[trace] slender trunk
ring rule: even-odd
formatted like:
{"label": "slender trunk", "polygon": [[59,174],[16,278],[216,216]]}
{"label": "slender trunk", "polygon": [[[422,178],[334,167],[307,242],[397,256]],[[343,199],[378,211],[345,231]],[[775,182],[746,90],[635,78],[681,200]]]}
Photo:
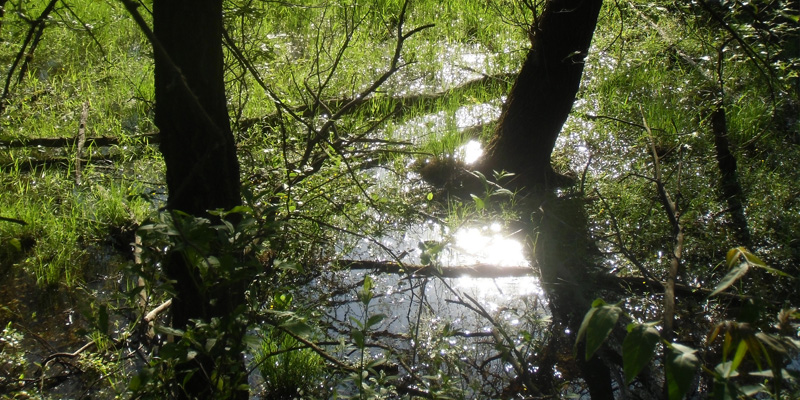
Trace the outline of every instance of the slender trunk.
{"label": "slender trunk", "polygon": [[731,153],[728,135],[726,113],[724,105],[719,102],[712,113],[711,120],[717,161],[721,176],[720,184],[723,197],[727,203],[732,220],[732,224],[734,231],[734,237],[738,245],[745,246],[750,246],[751,240],[748,224],[744,211],[744,195],[738,179],[736,157]]}

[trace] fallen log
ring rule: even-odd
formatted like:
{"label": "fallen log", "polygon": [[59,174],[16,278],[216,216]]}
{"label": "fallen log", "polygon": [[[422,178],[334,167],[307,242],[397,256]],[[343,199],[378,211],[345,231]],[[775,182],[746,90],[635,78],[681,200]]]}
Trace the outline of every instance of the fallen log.
{"label": "fallen log", "polygon": [[433,276],[450,277],[448,278],[467,276],[481,278],[518,277],[532,275],[535,270],[529,266],[513,266],[509,267],[483,263],[464,266],[452,266],[438,267],[418,265],[402,264],[390,261],[343,260],[337,260],[336,264],[351,270],[372,270],[383,273],[411,274],[418,276]]}
{"label": "fallen log", "polygon": [[[14,148],[37,147],[55,148],[76,146],[78,143],[78,137],[41,138],[23,139],[0,140],[0,148]],[[84,147],[107,147],[120,144],[120,137],[114,137],[102,136],[100,137],[93,137],[85,138],[84,143]],[[133,136],[128,138],[129,139],[144,141],[150,144],[154,144],[159,143],[159,138],[157,132]]]}

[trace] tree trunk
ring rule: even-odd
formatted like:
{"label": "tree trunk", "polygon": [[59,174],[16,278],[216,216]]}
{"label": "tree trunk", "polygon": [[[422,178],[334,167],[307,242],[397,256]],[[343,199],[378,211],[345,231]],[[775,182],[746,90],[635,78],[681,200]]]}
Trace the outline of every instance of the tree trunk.
{"label": "tree trunk", "polygon": [[748,225],[744,210],[744,194],[738,180],[737,163],[735,156],[731,153],[728,137],[726,111],[721,99],[711,114],[711,121],[717,160],[721,176],[720,184],[723,197],[727,204],[732,220],[734,235],[737,245],[748,247],[752,244]]}
{"label": "tree trunk", "polygon": [[566,177],[554,173],[550,163],[551,155],[560,131],[570,112],[580,85],[585,57],[588,52],[603,0],[550,0],[542,14],[532,27],[532,46],[506,102],[494,137],[487,147],[487,155],[480,166],[483,171],[502,170],[517,173],[519,186],[540,187],[555,187],[568,183]]}
{"label": "tree trunk", "polygon": [[222,0],[155,0],[153,7],[154,34],[170,59],[156,52],[155,63],[155,96],[156,102],[155,121],[160,130],[161,150],[167,166],[166,176],[169,193],[167,209],[180,210],[195,216],[206,215],[207,210],[220,208],[228,209],[240,204],[240,187],[239,170],[234,139],[231,131],[224,87],[222,39]]}
{"label": "tree trunk", "polygon": [[[160,148],[165,161],[168,192],[167,209],[171,212],[178,210],[197,217],[209,216],[208,210],[229,209],[241,204],[239,170],[234,140],[230,126],[224,82],[222,40],[222,0],[155,0],[153,4],[153,32],[155,36],[155,122],[160,130]],[[196,268],[188,262],[180,251],[175,250],[168,257],[163,270],[173,283],[175,292],[172,307],[172,326],[183,331],[191,326],[190,321],[197,320],[205,321],[220,320],[225,343],[240,343],[244,332],[231,317],[235,308],[245,303],[244,292],[237,284],[203,282]],[[242,357],[235,346],[222,360],[216,360],[200,351],[197,357],[178,366],[175,396],[182,398],[208,398],[218,396],[216,382],[222,382],[224,377],[241,377],[244,366]],[[247,398],[247,392],[237,391],[234,397]],[[227,380],[234,386],[241,382]]]}
{"label": "tree trunk", "polygon": [[[527,229],[538,233],[534,255],[541,272],[543,286],[549,297],[555,325],[569,328],[573,335],[578,332],[584,313],[589,309],[594,291],[591,276],[592,243],[588,239],[586,220],[581,197],[560,198],[552,194],[552,189],[570,183],[570,179],[554,172],[551,163],[551,155],[558,136],[572,108],[581,81],[585,57],[589,49],[603,0],[551,0],[532,27],[531,48],[504,107],[495,135],[487,147],[486,155],[478,167],[486,173],[496,170],[504,170],[516,173],[515,186],[524,188],[522,193],[529,194],[531,212],[539,217]],[[613,398],[610,370],[597,356],[587,361],[579,356],[573,361],[580,370],[593,398],[600,399]]]}

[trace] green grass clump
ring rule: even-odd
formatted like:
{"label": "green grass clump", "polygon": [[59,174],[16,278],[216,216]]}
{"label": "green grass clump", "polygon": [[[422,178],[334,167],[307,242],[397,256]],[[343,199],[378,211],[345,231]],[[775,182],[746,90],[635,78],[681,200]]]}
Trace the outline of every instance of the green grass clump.
{"label": "green grass clump", "polygon": [[301,397],[313,390],[315,385],[324,371],[324,362],[320,355],[285,333],[280,333],[263,339],[256,358],[263,380],[264,378],[268,398],[279,399],[289,399]]}
{"label": "green grass clump", "polygon": [[151,212],[151,204],[133,195],[141,190],[140,185],[116,180],[101,180],[99,175],[88,175],[98,180],[83,186],[75,186],[62,171],[43,170],[35,173],[15,176],[19,180],[12,183],[5,176],[4,194],[0,199],[0,215],[24,221],[25,225],[9,222],[0,222],[0,240],[3,244],[0,250],[0,262],[12,268],[22,268],[34,275],[40,284],[47,285],[62,283],[67,286],[73,286],[84,279],[86,273],[99,266],[89,265],[91,249],[111,246],[111,233],[132,229]]}

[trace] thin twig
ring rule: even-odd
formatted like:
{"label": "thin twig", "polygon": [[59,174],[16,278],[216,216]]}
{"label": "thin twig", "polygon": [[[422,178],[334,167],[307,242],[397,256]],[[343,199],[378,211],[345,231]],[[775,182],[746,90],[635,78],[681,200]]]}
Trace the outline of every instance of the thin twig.
{"label": "thin twig", "polygon": [[650,140],[650,144],[653,161],[654,174],[653,179],[656,184],[660,199],[668,219],[673,230],[674,244],[670,262],[670,266],[666,280],[664,300],[664,323],[663,338],[670,342],[674,334],[675,294],[675,288],[678,271],[680,266],[684,235],[682,226],[679,219],[680,213],[676,206],[675,202],[671,199],[662,179],[659,157],[656,150],[655,141],[643,112],[640,107],[640,111],[646,131]]}

